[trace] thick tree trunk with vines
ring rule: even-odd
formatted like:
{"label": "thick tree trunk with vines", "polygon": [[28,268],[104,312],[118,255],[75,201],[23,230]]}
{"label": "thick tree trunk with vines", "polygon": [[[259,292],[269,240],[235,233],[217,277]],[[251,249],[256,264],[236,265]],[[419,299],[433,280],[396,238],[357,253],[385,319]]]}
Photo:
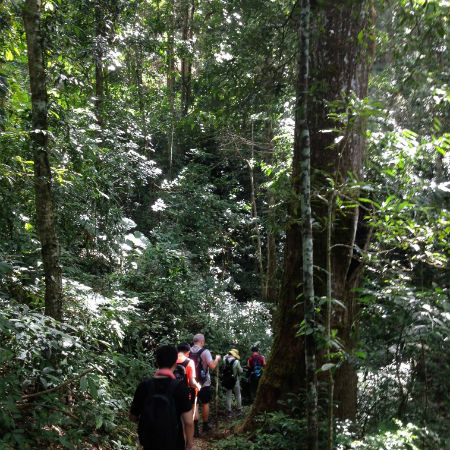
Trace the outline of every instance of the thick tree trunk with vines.
{"label": "thick tree trunk with vines", "polygon": [[[340,145],[334,145],[336,133],[323,133],[337,125],[327,117],[327,103],[342,100],[343,104],[338,110],[344,113],[346,100],[345,96],[353,92],[360,99],[367,97],[368,80],[371,58],[368,48],[372,23],[370,1],[353,0],[343,5],[328,2],[322,18],[326,34],[326,46],[317,40],[312,51],[312,78],[317,80],[315,97],[311,104],[311,116],[317,119],[310,122],[312,150],[312,166],[316,173],[314,184],[317,190],[331,188],[325,177],[330,177],[338,188],[350,182],[349,175],[353,176],[356,181],[361,179],[365,154],[364,121],[350,115]],[[331,327],[337,330],[346,352],[351,353],[357,345],[356,296],[354,290],[359,286],[362,269],[361,255],[355,255],[354,248],[364,249],[367,245],[369,234],[360,216],[358,206],[341,210],[336,208],[332,227],[330,255],[332,275],[331,296],[344,304],[345,308],[334,308],[331,318]],[[337,405],[337,416],[342,419],[354,419],[356,414],[357,378],[355,368],[346,360],[335,374],[334,398]],[[325,230],[329,206],[319,199],[313,205],[314,217],[322,226],[316,232],[314,242],[315,265],[326,270],[328,249],[326,240],[322,238]],[[315,280],[316,296],[328,296],[326,277],[320,276]],[[359,194],[356,188],[348,195],[356,200]]]}
{"label": "thick tree trunk with vines", "polygon": [[[368,75],[371,61],[367,46],[371,29],[370,2],[361,0],[342,2],[327,0],[312,8],[311,37],[310,89],[314,90],[310,100],[308,119],[311,143],[311,158],[313,190],[329,188],[329,183],[322,173],[326,172],[339,183],[347,182],[349,172],[357,178],[361,176],[364,158],[365,143],[362,131],[365,124],[356,119],[352,127],[347,130],[341,146],[333,146],[337,134],[325,131],[337,126],[328,119],[329,103],[338,100],[345,100],[344,95],[354,91],[358,98],[363,98],[367,95]],[[251,428],[255,414],[278,408],[277,401],[289,394],[306,390],[303,338],[296,338],[297,327],[305,317],[303,305],[299,300],[302,278],[301,274],[302,258],[300,205],[294,201],[290,208],[291,220],[286,233],[285,261],[274,333],[274,341],[265,372],[260,382],[256,400],[243,428]],[[353,289],[359,285],[362,264],[352,250],[357,246],[364,250],[368,239],[368,233],[363,224],[356,206],[342,214],[336,212],[331,241],[332,250],[331,263],[333,273],[332,296],[347,305],[345,310],[335,310],[332,319],[332,327],[337,328],[346,350],[351,352],[356,344],[356,301]],[[323,238],[326,231],[327,206],[319,200],[312,203],[313,218],[324,226],[314,233],[314,266],[324,270],[315,270],[315,296],[327,296],[326,276],[327,240]],[[355,419],[356,410],[357,379],[354,367],[346,362],[336,373],[334,395],[338,404],[337,417]],[[294,195],[301,190],[296,186],[294,172]]]}
{"label": "thick tree trunk with vines", "polygon": [[308,118],[310,39],[310,0],[302,0],[299,31],[299,60],[296,102],[293,171],[293,182],[296,187],[298,176],[300,183],[300,191],[294,191],[295,196],[300,198],[300,208],[302,247],[302,262],[303,276],[302,281],[305,324],[304,342],[306,387],[307,445],[309,450],[318,450],[318,411],[316,355],[317,348],[316,335],[317,326],[315,308],[313,248],[312,215],[311,210],[311,154]]}
{"label": "thick tree trunk with vines", "polygon": [[43,57],[42,40],[40,25],[40,0],[26,0],[23,12],[23,16],[27,42],[28,65],[29,69],[32,107],[32,124],[31,141],[34,158],[34,178],[36,209],[36,222],[42,249],[42,255],[45,278],[45,314],[58,320],[62,320],[62,274],[60,260],[60,249],[56,235],[51,190],[51,172],[48,151],[48,125],[46,81]]}

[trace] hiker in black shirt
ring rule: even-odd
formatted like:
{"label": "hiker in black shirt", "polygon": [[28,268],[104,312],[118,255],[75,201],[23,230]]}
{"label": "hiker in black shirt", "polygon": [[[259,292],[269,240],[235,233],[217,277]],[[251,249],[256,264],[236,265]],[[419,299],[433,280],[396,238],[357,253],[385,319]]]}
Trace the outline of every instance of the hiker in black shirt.
{"label": "hiker in black shirt", "polygon": [[159,348],[156,352],[156,359],[159,369],[154,376],[140,383],[136,390],[130,410],[130,420],[138,423],[138,431],[139,439],[145,450],[193,450],[193,419],[187,386],[183,383],[178,382],[173,374],[178,354],[175,347],[166,345]]}

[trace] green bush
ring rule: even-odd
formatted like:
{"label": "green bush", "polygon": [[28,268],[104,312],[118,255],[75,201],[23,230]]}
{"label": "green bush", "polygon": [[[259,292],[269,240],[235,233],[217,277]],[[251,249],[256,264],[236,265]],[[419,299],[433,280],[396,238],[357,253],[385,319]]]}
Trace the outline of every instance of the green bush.
{"label": "green bush", "polygon": [[353,433],[349,432],[349,424],[343,423],[338,424],[337,441],[337,450],[418,450],[422,450],[442,448],[447,448],[442,446],[443,443],[436,434],[432,433],[426,428],[421,428],[411,423],[405,424],[394,418],[392,422],[382,427],[378,433],[368,434],[361,438],[356,438]]}
{"label": "green bush", "polygon": [[0,313],[0,449],[5,450],[17,450],[35,448],[36,442],[43,448],[49,448],[58,443],[69,450],[85,443],[99,444],[111,449],[109,443],[113,440],[131,444],[130,432],[128,428],[128,410],[136,383],[150,372],[149,361],[142,355],[134,356],[121,353],[121,344],[132,310],[126,308],[124,299],[108,300],[94,311],[83,306],[82,298],[78,298],[70,307],[71,324],[61,324],[25,306],[2,302]]}

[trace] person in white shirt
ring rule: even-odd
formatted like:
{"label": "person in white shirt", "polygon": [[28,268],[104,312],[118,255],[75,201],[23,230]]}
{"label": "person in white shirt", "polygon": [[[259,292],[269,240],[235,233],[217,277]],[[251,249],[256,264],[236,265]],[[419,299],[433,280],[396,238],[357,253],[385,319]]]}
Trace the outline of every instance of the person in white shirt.
{"label": "person in white shirt", "polygon": [[[196,367],[196,378],[202,387],[198,393],[198,400],[201,405],[202,411],[203,427],[202,429],[204,433],[213,429],[209,423],[209,418],[211,394],[211,380],[209,370],[215,370],[221,359],[221,355],[216,355],[215,359],[213,359],[210,351],[204,348],[205,342],[205,338],[203,334],[196,334],[193,338],[194,345],[191,349],[189,356],[189,358],[193,360]],[[198,426],[199,414],[198,408],[195,408],[194,425],[194,437],[199,437],[199,430]]]}
{"label": "person in white shirt", "polygon": [[[225,367],[224,372],[224,378],[223,382],[226,389],[226,401],[228,417],[232,417],[232,395],[234,392],[238,414],[242,414],[242,405],[239,375],[243,373],[243,370],[240,364],[240,357],[237,349],[231,349],[224,358],[224,363]],[[229,370],[228,368],[231,368],[232,377],[228,376]]]}

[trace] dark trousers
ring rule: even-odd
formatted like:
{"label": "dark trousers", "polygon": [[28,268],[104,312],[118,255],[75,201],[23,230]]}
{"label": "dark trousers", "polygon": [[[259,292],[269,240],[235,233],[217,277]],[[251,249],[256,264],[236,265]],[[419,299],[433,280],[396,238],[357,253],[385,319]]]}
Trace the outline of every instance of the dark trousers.
{"label": "dark trousers", "polygon": [[251,402],[253,403],[254,399],[255,400],[257,388],[259,383],[260,377],[258,377],[254,375],[250,375],[249,379],[250,395]]}

